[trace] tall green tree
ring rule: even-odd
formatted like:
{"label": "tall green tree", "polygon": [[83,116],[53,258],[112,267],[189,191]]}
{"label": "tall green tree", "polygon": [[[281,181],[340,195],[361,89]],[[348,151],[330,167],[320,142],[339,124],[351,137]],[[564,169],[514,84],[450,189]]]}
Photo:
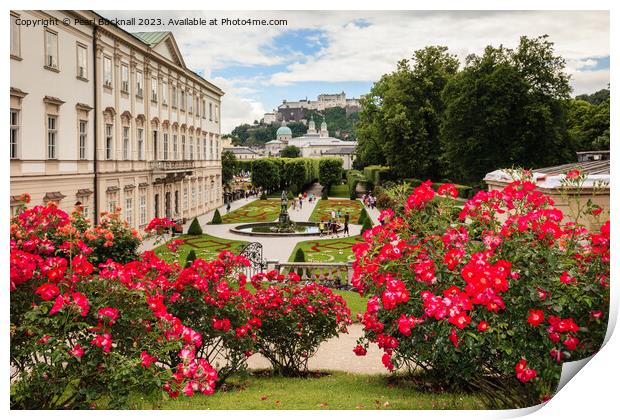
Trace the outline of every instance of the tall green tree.
{"label": "tall green tree", "polygon": [[[457,73],[459,65],[458,59],[449,53],[446,46],[430,46],[415,52],[411,60],[402,60],[398,63],[396,71],[383,77],[372,89],[369,97],[364,100],[357,131],[359,142],[359,159],[366,164],[375,163],[387,163],[399,177],[437,178],[440,174],[440,126],[444,107],[441,94],[448,81]],[[375,157],[377,161],[371,162]]]}
{"label": "tall green tree", "polygon": [[461,182],[480,183],[485,174],[495,169],[516,166],[531,168],[551,165],[574,160],[575,147],[567,131],[565,120],[565,108],[570,90],[568,77],[564,71],[564,60],[555,54],[552,43],[544,36],[536,38],[521,37],[517,50],[487,46],[482,56],[471,55],[467,58],[465,68],[448,83],[443,93],[446,108],[441,130],[444,163],[448,177]]}
{"label": "tall green tree", "polygon": [[222,183],[226,185],[230,184],[234,178],[234,175],[239,171],[239,167],[237,159],[233,152],[229,151],[224,151],[221,156],[222,172]]}
{"label": "tall green tree", "polygon": [[295,158],[299,157],[301,153],[300,149],[296,146],[292,145],[291,145],[284,147],[280,152],[280,157],[287,158]]}
{"label": "tall green tree", "polygon": [[584,98],[583,95],[567,102],[567,122],[569,134],[577,146],[579,151],[594,150],[609,150],[610,122],[610,99],[608,98],[595,104],[578,98]]}

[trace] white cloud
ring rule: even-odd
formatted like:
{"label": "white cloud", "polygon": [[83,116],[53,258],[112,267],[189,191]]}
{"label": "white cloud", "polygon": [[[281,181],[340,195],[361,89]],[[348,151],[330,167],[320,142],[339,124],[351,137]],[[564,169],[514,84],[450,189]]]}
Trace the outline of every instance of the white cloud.
{"label": "white cloud", "polygon": [[[605,57],[609,55],[609,13],[604,11],[401,11],[194,11],[123,11],[109,12],[101,12],[107,17],[158,17],[163,19],[191,17],[217,18],[288,19],[288,26],[167,26],[142,28],[134,27],[125,28],[131,31],[146,30],[172,30],[189,68],[199,71],[227,92],[223,99],[223,131],[227,132],[238,124],[259,119],[266,107],[255,99],[256,89],[267,89],[271,86],[311,81],[322,82],[375,81],[383,74],[394,70],[397,60],[410,57],[415,50],[428,45],[445,45],[461,59],[472,53],[481,53],[486,45],[516,46],[521,35],[536,36],[548,33],[558,53],[567,59],[567,72],[572,75],[571,83],[577,94],[605,87],[609,81],[609,71],[585,71],[595,66],[592,57]],[[320,37],[314,34],[306,38],[309,43],[320,47],[314,54],[307,56],[279,45],[276,38],[291,29],[317,29],[321,31]],[[240,76],[230,79],[211,79],[211,72],[231,67],[248,66],[248,76]],[[250,66],[267,66],[285,65],[284,69],[272,74],[254,75]]]}

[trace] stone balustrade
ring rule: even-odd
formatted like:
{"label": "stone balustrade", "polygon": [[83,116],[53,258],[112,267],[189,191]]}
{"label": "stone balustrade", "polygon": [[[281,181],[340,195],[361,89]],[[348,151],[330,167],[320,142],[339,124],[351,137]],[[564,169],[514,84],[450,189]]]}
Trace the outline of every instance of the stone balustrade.
{"label": "stone balustrade", "polygon": [[267,270],[274,269],[281,273],[286,274],[293,271],[300,275],[302,281],[312,281],[330,286],[340,286],[351,285],[351,280],[353,272],[352,263],[331,263],[309,262],[285,262],[267,261]]}

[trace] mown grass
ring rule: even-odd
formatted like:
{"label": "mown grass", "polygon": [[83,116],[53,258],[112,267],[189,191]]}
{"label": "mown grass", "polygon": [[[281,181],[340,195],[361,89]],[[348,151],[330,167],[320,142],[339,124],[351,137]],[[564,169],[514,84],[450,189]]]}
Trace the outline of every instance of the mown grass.
{"label": "mown grass", "polygon": [[269,222],[271,222],[277,219],[280,211],[280,200],[269,199],[267,200],[255,200],[229,213],[222,215],[222,223],[228,224],[229,223]]}
{"label": "mown grass", "polygon": [[252,372],[230,379],[228,390],[217,392],[210,396],[196,395],[192,397],[182,396],[176,399],[168,399],[156,403],[143,399],[135,399],[132,404],[134,408],[142,409],[245,410],[243,409],[291,410],[348,409],[352,410],[421,409],[482,409],[482,405],[475,395],[444,392],[427,392],[420,389],[411,381],[391,379],[385,375],[356,374],[343,372],[329,372],[324,375],[312,375],[308,378],[292,378],[276,377],[264,372]]}
{"label": "mown grass", "polygon": [[332,185],[328,193],[328,197],[346,198],[350,197],[348,185],[346,184],[342,184],[338,185]]}
{"label": "mown grass", "polygon": [[[178,248],[179,264],[184,265],[188,253],[193,249],[197,257],[206,261],[210,261],[216,258],[219,253],[225,250],[230,251],[237,254],[249,242],[231,240],[220,238],[206,234],[201,235],[182,235],[173,239],[185,240],[184,244]],[[154,250],[159,257],[168,262],[172,262],[175,258],[172,252],[167,248],[167,244],[163,244]]]}
{"label": "mown grass", "polygon": [[292,262],[297,251],[300,247],[304,251],[306,262],[351,262],[355,259],[351,247],[355,244],[363,241],[360,235],[347,237],[319,240],[310,240],[297,243],[289,257],[289,261]]}

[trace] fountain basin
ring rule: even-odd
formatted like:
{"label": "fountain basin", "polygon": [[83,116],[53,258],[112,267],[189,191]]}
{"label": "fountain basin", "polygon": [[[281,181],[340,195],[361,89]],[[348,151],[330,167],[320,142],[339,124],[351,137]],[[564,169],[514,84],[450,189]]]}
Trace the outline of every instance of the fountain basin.
{"label": "fountain basin", "polygon": [[260,223],[251,223],[239,225],[230,228],[230,232],[243,235],[254,236],[272,237],[295,236],[316,236],[320,235],[318,223],[308,222],[294,222],[294,232],[278,232],[274,230],[279,227],[279,222],[262,222]]}

